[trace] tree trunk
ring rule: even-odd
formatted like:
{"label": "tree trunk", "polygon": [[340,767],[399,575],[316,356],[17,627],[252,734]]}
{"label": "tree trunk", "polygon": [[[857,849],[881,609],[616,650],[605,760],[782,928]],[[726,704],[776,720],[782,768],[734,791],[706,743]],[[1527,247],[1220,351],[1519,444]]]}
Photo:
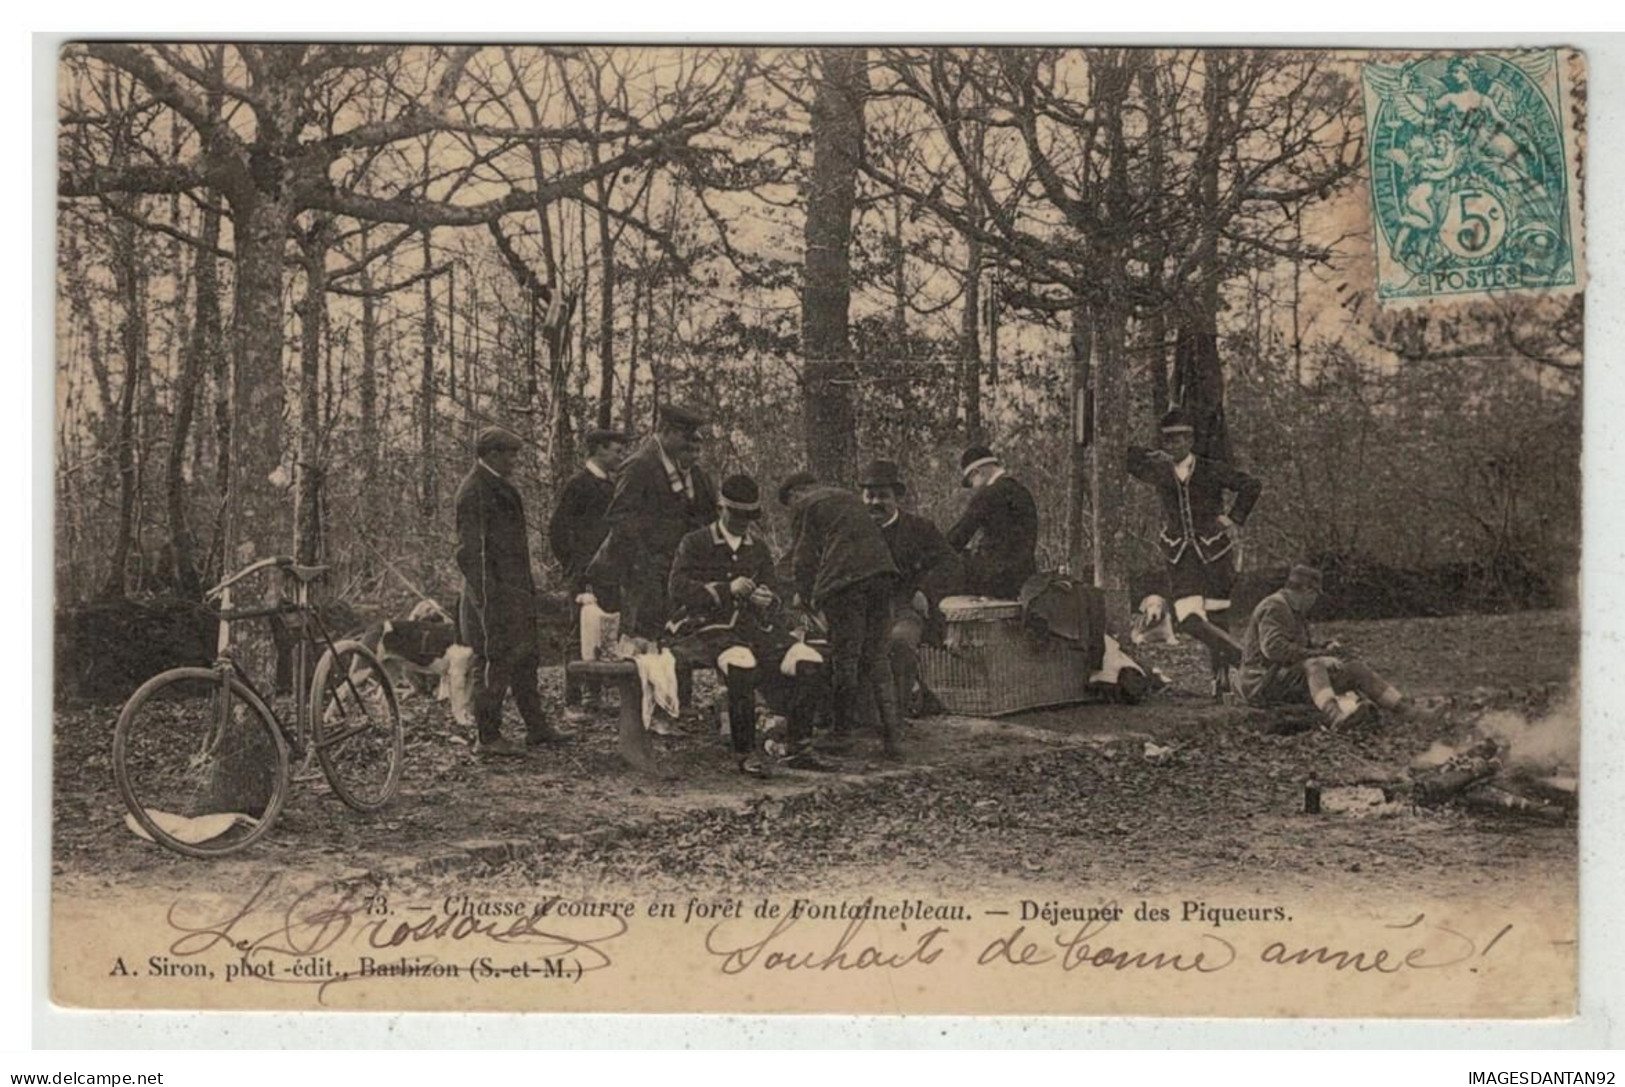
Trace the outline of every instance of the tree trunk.
{"label": "tree trunk", "polygon": [[461,407],[459,388],[458,359],[456,332],[456,322],[457,306],[455,264],[450,264],[447,270],[447,339],[446,343],[448,400],[453,406]]}
{"label": "tree trunk", "polygon": [[316,224],[302,243],[305,292],[297,307],[301,330],[299,385],[299,425],[296,464],[296,502],[295,559],[302,564],[313,565],[319,561],[321,546],[320,490],[323,482],[323,456],[320,447],[320,383],[322,340],[325,323],[327,278],[325,266],[328,244],[326,224]]}
{"label": "tree trunk", "polygon": [[1070,569],[1081,577],[1086,570],[1093,577],[1092,547],[1090,541],[1094,525],[1087,516],[1094,465],[1091,447],[1094,443],[1092,368],[1093,338],[1089,310],[1081,305],[1071,311],[1071,330],[1070,339],[1072,362],[1069,371],[1069,464],[1065,538]]}
{"label": "tree trunk", "polygon": [[1219,234],[1222,226],[1219,190],[1220,161],[1231,138],[1225,104],[1228,94],[1226,62],[1218,49],[1203,50],[1203,111],[1206,130],[1196,166],[1194,204],[1200,232],[1194,307],[1180,331],[1184,352],[1176,355],[1176,395],[1179,403],[1194,416],[1196,452],[1200,455],[1226,461],[1231,458],[1223,405],[1224,393],[1223,373],[1218,348],[1217,319],[1220,299]]}
{"label": "tree trunk", "polygon": [[[380,444],[378,417],[378,334],[377,303],[372,293],[372,280],[369,272],[364,268],[359,275],[361,318],[361,368],[357,385],[357,457],[361,483],[359,499],[359,517],[361,533],[367,539],[377,526],[379,512],[378,499]],[[363,252],[367,245],[363,238]]]}
{"label": "tree trunk", "polygon": [[[1168,241],[1160,228],[1149,231],[1146,259],[1148,268],[1147,285],[1152,308],[1145,322],[1145,352],[1144,361],[1148,390],[1148,400],[1153,421],[1158,420],[1168,411],[1169,398],[1167,348],[1169,304],[1164,297]],[[1146,113],[1146,189],[1150,203],[1147,221],[1160,225],[1164,220],[1163,193],[1166,159],[1163,107],[1154,64],[1142,64],[1139,69],[1138,81]]]}
{"label": "tree trunk", "polygon": [[143,370],[146,345],[146,320],[134,225],[126,219],[119,219],[113,229],[113,273],[123,315],[120,325],[120,343],[124,364],[118,407],[118,428],[116,442],[116,458],[120,483],[118,521],[109,574],[102,594],[108,597],[125,596],[128,586],[128,567],[133,539],[137,481],[135,449],[135,404]]}
{"label": "tree trunk", "polygon": [[218,245],[221,229],[221,215],[212,206],[205,209],[201,237],[205,247],[196,252],[194,275],[194,316],[190,340],[184,347],[183,366],[177,393],[173,434],[166,469],[166,487],[176,590],[183,599],[197,599],[203,590],[197,564],[196,543],[188,523],[183,469],[204,368],[215,369],[221,356],[221,322],[218,267],[212,249]]}
{"label": "tree trunk", "polygon": [[[597,218],[599,247],[602,261],[599,288],[600,303],[599,326],[600,385],[597,409],[597,426],[608,429],[612,424],[614,411],[614,297],[616,285],[616,275],[614,259],[614,242],[610,232],[607,213],[600,208]],[[600,183],[598,187],[601,201],[607,205],[608,197],[607,185]]]}
{"label": "tree trunk", "polygon": [[[434,452],[437,377],[435,361],[436,315],[433,293],[434,277],[427,275],[423,281],[423,302],[420,437],[420,513],[425,524],[432,522],[437,510],[436,479]],[[422,240],[422,260],[425,272],[433,265],[431,230],[425,229]]]}
{"label": "tree trunk", "polygon": [[961,350],[961,394],[966,444],[977,444],[986,440],[981,417],[981,356],[980,323],[982,301],[981,288],[981,272],[983,257],[983,245],[979,239],[967,238],[964,271],[964,297],[960,332]]}
{"label": "tree trunk", "polygon": [[900,359],[908,356],[906,348],[908,332],[907,311],[907,286],[904,235],[905,214],[901,194],[894,194],[891,204],[891,249],[892,265],[891,270],[893,301],[891,320],[892,327],[893,353]]}
{"label": "tree trunk", "polygon": [[[1131,402],[1129,391],[1129,361],[1125,352],[1129,309],[1121,276],[1106,274],[1103,302],[1094,313],[1094,423],[1091,489],[1095,583],[1105,594],[1108,627],[1126,635],[1130,606],[1128,580],[1130,554],[1128,481],[1120,459],[1127,444]],[[1111,271],[1122,267],[1124,241],[1133,230],[1133,211],[1128,172],[1128,151],[1123,130],[1123,105],[1135,74],[1129,53],[1116,53],[1114,62],[1097,67],[1096,100],[1105,119],[1108,165],[1103,205],[1107,222],[1098,244],[1100,267]]]}
{"label": "tree trunk", "polygon": [[805,441],[810,469],[823,480],[844,480],[853,468],[855,423],[850,384],[854,376],[849,336],[850,259],[858,164],[864,136],[865,54],[861,49],[830,48],[820,50],[820,76],[810,119],[814,152],[806,203],[804,282],[802,292],[802,347],[805,360],[803,398]]}
{"label": "tree trunk", "polygon": [[635,400],[640,349],[640,317],[646,291],[643,276],[635,280],[630,319],[630,337],[628,374],[624,394],[624,403],[622,415],[622,429],[629,435],[635,431]]}
{"label": "tree trunk", "polygon": [[282,365],[282,290],[286,240],[291,216],[286,198],[262,192],[235,202],[236,285],[233,326],[235,364],[232,385],[229,503],[223,551],[223,566],[276,553],[289,541],[291,521],[285,481],[281,476],[285,387]]}

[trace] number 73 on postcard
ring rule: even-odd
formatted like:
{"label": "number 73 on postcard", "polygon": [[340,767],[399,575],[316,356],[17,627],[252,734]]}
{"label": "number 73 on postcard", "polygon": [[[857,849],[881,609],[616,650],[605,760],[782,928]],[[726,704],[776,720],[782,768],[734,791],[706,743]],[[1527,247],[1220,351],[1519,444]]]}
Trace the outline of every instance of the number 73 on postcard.
{"label": "number 73 on postcard", "polygon": [[1582,226],[1578,161],[1582,151],[1568,98],[1584,80],[1583,57],[1573,52],[1531,51],[1513,54],[1455,53],[1393,63],[1365,62],[1362,69],[1379,299],[1392,303],[1448,296],[1567,291],[1583,286]]}

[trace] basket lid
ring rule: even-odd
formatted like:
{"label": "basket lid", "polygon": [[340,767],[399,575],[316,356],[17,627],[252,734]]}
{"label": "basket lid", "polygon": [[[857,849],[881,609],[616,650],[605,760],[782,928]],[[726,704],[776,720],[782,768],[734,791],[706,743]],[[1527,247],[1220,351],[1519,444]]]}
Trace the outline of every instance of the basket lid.
{"label": "basket lid", "polygon": [[1021,616],[1021,604],[1017,601],[978,596],[952,596],[941,599],[940,608],[946,621],[950,623],[1015,619]]}

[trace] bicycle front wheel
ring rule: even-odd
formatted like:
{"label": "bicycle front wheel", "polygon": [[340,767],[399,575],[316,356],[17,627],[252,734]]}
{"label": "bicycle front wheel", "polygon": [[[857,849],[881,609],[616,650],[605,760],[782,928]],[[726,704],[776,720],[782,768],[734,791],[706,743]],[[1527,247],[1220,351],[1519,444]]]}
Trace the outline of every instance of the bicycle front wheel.
{"label": "bicycle front wheel", "polygon": [[287,794],[289,754],[286,743],[266,705],[244,683],[206,668],[179,668],[164,672],[143,684],[124,705],[115,728],[113,762],[118,787],[139,832],[171,850],[194,858],[211,858],[237,852],[262,837],[276,821]]}
{"label": "bicycle front wheel", "polygon": [[310,716],[314,749],[331,788],[348,806],[361,811],[374,811],[386,805],[398,792],[404,759],[404,737],[395,694],[389,675],[377,657],[360,642],[347,640],[338,643],[318,661],[311,687]]}

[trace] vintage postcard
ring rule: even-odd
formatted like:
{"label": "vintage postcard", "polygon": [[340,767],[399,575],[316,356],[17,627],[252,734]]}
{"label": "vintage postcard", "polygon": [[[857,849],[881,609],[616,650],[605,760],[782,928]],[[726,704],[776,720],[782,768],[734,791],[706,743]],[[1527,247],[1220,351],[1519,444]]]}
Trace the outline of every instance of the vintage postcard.
{"label": "vintage postcard", "polygon": [[1421,52],[1264,48],[759,46],[87,41],[58,54],[54,681],[50,974],[54,1002],[75,1008],[1502,1018],[1570,1017],[1577,1004],[1580,561],[1587,67],[1564,47]]}

